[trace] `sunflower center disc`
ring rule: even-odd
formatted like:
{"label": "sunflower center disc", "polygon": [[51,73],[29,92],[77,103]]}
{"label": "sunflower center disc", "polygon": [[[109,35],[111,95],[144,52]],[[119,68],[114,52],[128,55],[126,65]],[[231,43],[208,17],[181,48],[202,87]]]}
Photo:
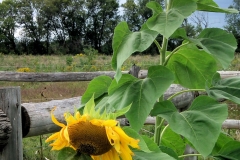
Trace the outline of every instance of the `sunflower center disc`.
{"label": "sunflower center disc", "polygon": [[83,153],[90,155],[100,155],[105,153],[109,151],[112,147],[112,145],[110,144],[108,139],[106,133],[105,127],[99,126],[94,125],[87,121],[88,122],[79,122],[75,124],[68,126],[68,132],[70,140],[70,144],[80,152]]}

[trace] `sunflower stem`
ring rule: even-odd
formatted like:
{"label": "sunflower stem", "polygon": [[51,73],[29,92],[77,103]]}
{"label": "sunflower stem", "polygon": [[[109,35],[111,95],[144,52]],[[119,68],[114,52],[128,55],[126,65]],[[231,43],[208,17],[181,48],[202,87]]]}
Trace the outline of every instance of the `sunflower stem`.
{"label": "sunflower stem", "polygon": [[161,141],[161,137],[158,135],[161,135],[161,130],[164,123],[165,119],[162,118],[158,116],[156,118],[156,123],[160,125],[157,126],[155,125],[156,128],[155,129],[154,142],[158,145],[160,145]]}
{"label": "sunflower stem", "polygon": [[183,93],[187,92],[200,91],[204,92],[207,90],[203,89],[186,89],[188,90],[183,90],[174,94],[167,99],[167,100],[171,100],[175,97]]}
{"label": "sunflower stem", "polygon": [[160,141],[159,139],[161,145],[162,138],[164,133],[169,126],[169,124],[165,126],[160,135]]}
{"label": "sunflower stem", "polygon": [[[160,141],[161,131],[164,121],[165,120],[158,116],[156,116],[155,130],[154,137],[154,142],[158,145],[160,145],[161,142]],[[156,40],[154,41],[157,46],[160,53],[160,65],[164,65],[166,57],[166,53],[168,44],[168,40],[167,38],[163,36],[162,47],[160,46]],[[171,0],[165,0],[166,5],[165,3],[166,13],[170,8]],[[164,100],[164,99],[162,95],[159,99],[159,103],[160,102]]]}
{"label": "sunflower stem", "polygon": [[195,156],[203,156],[200,154],[188,154],[184,155],[178,156],[178,158],[181,158]]}

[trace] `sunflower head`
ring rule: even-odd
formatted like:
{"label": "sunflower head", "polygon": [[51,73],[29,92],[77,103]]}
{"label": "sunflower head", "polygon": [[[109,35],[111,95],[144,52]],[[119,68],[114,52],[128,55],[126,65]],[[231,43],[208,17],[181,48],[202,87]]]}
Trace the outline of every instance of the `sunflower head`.
{"label": "sunflower head", "polygon": [[93,96],[87,104],[86,103],[82,116],[77,110],[73,116],[69,113],[65,113],[64,115],[67,125],[61,123],[57,121],[53,114],[54,108],[51,112],[52,121],[59,126],[63,128],[60,131],[54,134],[47,139],[45,142],[54,141],[51,145],[53,150],[60,150],[65,147],[71,147],[79,153],[83,153],[91,156],[93,159],[98,160],[102,159],[107,160],[120,160],[120,158],[126,160],[132,160],[133,153],[129,147],[135,148],[139,148],[138,144],[139,140],[134,139],[128,136],[121,128],[116,118],[117,117],[125,113],[129,110],[130,106],[127,107],[115,113],[105,113],[100,114],[100,110],[96,111],[95,106],[94,100]]}

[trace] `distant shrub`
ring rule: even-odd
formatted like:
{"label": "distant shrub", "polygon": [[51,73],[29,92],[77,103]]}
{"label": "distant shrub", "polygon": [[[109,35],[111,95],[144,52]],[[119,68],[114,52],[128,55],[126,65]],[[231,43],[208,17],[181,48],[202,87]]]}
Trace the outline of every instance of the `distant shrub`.
{"label": "distant shrub", "polygon": [[66,59],[66,64],[69,66],[71,66],[73,61],[73,57],[71,56],[67,56]]}
{"label": "distant shrub", "polygon": [[88,59],[88,63],[93,65],[94,63],[93,59],[95,58],[98,53],[98,50],[95,50],[95,49],[91,47],[86,47],[88,48],[84,48],[83,50]]}

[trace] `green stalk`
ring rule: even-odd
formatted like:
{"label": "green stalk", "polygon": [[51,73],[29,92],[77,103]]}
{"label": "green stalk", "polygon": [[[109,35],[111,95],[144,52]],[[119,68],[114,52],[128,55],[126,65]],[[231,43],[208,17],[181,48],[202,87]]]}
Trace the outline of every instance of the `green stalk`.
{"label": "green stalk", "polygon": [[165,61],[167,48],[168,44],[168,39],[167,38],[163,38],[162,47],[160,54],[160,65],[164,65]]}
{"label": "green stalk", "polygon": [[198,91],[204,92],[207,90],[203,89],[186,89],[188,90],[183,90],[174,94],[167,99],[167,100],[171,100],[175,97],[183,93],[187,92]]}
{"label": "green stalk", "polygon": [[200,154],[186,154],[188,155],[183,155],[177,157],[179,158],[189,157],[194,156],[203,156]]}
{"label": "green stalk", "polygon": [[165,66],[166,66],[168,62],[172,55],[182,47],[190,43],[185,43],[175,48],[171,53],[171,54],[168,55],[165,60],[164,65]]}
{"label": "green stalk", "polygon": [[[160,142],[161,133],[161,129],[163,125],[164,121],[165,120],[158,116],[156,116],[155,131],[154,138],[154,142],[158,145],[160,145],[161,141]],[[165,59],[168,43],[168,39],[164,37],[163,38],[162,47],[161,49],[160,45],[157,45],[159,50],[160,50],[160,65],[164,65]],[[166,3],[165,7],[166,5],[166,10],[167,12],[170,8],[170,5],[169,5],[171,2],[171,0],[168,1],[168,4],[167,1],[167,0],[164,2]],[[163,99],[164,101],[163,96],[159,98],[159,101],[163,101]],[[155,42],[155,44],[158,44],[158,43]]]}
{"label": "green stalk", "polygon": [[[162,138],[158,135],[161,135],[161,129],[163,125],[165,120],[160,117],[157,116],[156,118],[155,127],[154,142],[159,145],[160,145],[161,141],[160,139]],[[157,124],[159,125],[156,125]]]}
{"label": "green stalk", "polygon": [[163,135],[166,130],[169,126],[169,124],[165,126],[160,135],[160,143],[161,143]]}
{"label": "green stalk", "polygon": [[159,53],[160,53],[162,48],[161,47],[157,40],[155,38],[154,42],[158,49]]}

